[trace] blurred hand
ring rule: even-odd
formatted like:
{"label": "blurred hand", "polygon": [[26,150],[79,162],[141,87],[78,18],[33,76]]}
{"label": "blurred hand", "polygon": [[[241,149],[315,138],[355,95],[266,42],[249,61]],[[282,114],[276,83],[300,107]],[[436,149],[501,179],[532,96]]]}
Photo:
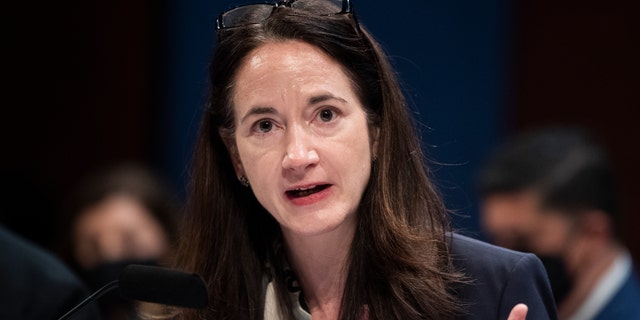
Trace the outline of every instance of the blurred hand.
{"label": "blurred hand", "polygon": [[524,304],[520,303],[515,306],[514,307],[511,311],[509,316],[507,320],[525,320],[528,311],[528,307]]}

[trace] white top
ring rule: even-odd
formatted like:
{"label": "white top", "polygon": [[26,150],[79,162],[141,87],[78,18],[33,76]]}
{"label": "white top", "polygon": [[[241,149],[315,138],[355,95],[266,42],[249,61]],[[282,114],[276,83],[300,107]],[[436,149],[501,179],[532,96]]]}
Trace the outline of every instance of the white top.
{"label": "white top", "polygon": [[[279,308],[273,282],[269,282],[266,286],[265,301],[264,316],[264,320],[279,320]],[[299,302],[300,296],[300,291],[296,292],[289,292],[291,298],[293,310],[294,315],[296,320],[311,320],[311,315],[306,311],[302,307]]]}
{"label": "white top", "polygon": [[609,302],[620,289],[632,271],[632,261],[629,253],[625,251],[617,257],[604,275],[600,279],[585,301],[568,320],[587,320],[595,318],[598,314]]}

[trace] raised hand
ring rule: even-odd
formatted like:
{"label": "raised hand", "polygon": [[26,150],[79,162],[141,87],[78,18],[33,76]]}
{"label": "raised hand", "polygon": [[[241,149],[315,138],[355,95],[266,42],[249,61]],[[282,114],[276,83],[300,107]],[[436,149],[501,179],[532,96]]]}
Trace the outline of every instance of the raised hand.
{"label": "raised hand", "polygon": [[514,307],[511,311],[509,316],[507,320],[525,320],[527,315],[528,309],[527,305],[521,303],[514,306]]}

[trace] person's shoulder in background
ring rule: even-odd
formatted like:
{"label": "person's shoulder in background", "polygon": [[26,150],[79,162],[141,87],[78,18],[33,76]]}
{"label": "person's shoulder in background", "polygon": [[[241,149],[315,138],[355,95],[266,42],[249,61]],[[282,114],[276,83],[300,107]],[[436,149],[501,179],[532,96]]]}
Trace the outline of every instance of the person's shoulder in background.
{"label": "person's shoulder in background", "polygon": [[637,269],[633,263],[630,267],[629,273],[624,280],[623,284],[593,320],[629,319],[640,319],[640,291],[640,277],[636,271]]}
{"label": "person's shoulder in background", "polygon": [[[50,253],[13,233],[0,225],[0,297],[0,319],[56,319],[87,297],[88,293],[84,285],[63,263]],[[76,319],[100,319],[96,306],[89,305],[86,309],[78,313]]]}
{"label": "person's shoulder in background", "polygon": [[534,255],[510,250],[457,234],[451,234],[451,250],[454,268],[467,276],[467,282],[458,286],[455,291],[457,296],[464,305],[465,312],[461,319],[506,319],[514,306],[519,303],[527,304],[529,310],[527,319],[557,319],[555,302],[544,267],[538,258]]}

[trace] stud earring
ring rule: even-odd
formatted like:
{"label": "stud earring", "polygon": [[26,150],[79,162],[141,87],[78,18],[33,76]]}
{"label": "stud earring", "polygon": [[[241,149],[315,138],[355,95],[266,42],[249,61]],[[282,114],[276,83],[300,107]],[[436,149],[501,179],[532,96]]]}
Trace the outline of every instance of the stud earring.
{"label": "stud earring", "polygon": [[243,175],[238,178],[240,183],[245,187],[249,187],[250,184],[249,183],[248,178],[247,180],[246,176]]}

